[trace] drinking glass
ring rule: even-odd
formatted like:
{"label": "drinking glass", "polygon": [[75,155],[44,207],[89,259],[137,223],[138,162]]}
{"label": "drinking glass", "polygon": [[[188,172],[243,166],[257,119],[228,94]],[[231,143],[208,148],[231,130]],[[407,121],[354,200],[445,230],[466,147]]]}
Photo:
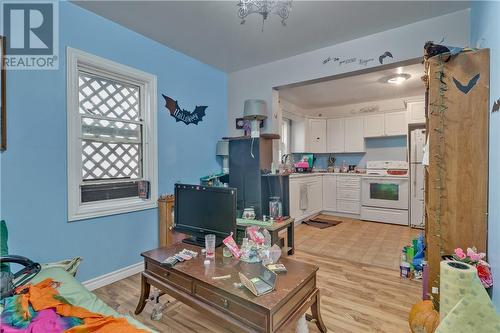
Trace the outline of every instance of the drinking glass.
{"label": "drinking glass", "polygon": [[206,258],[215,258],[215,246],[216,236],[213,234],[207,234],[209,235],[205,235],[205,242],[206,254]]}

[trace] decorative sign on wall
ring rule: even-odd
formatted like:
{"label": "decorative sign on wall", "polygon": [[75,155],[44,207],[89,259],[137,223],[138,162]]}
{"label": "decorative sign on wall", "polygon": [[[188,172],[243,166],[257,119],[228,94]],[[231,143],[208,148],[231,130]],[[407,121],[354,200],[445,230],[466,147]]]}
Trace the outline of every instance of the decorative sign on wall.
{"label": "decorative sign on wall", "polygon": [[177,101],[169,97],[162,94],[165,100],[166,104],[165,103],[166,108],[170,111],[171,116],[175,118],[177,122],[181,121],[188,125],[192,123],[196,125],[201,121],[206,114],[205,110],[206,110],[207,106],[196,106],[192,112],[180,108]]}
{"label": "decorative sign on wall", "polygon": [[463,84],[453,77],[453,82],[454,80],[455,85],[462,93],[467,94],[471,91],[474,86],[476,85],[480,78],[480,72],[473,77],[471,78],[467,84],[468,85],[463,85]]}
{"label": "decorative sign on wall", "polygon": [[[329,63],[338,63],[339,66],[356,63],[356,62],[361,66],[365,66],[365,67],[371,62],[376,60],[373,58],[360,58],[354,57],[344,58],[342,59],[338,57],[332,57],[330,56],[322,60],[323,65],[325,65]],[[379,60],[380,64],[384,64],[384,59],[388,57],[393,59],[393,56],[391,52],[387,51],[383,54],[379,56]]]}

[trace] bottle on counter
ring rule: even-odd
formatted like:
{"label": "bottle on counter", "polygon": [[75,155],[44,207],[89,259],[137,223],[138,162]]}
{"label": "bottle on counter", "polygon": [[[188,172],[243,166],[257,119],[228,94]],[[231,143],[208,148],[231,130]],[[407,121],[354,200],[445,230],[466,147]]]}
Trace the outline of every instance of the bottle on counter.
{"label": "bottle on counter", "polygon": [[342,163],[341,173],[342,171],[342,173],[346,173],[348,171],[348,167],[346,162],[345,159]]}

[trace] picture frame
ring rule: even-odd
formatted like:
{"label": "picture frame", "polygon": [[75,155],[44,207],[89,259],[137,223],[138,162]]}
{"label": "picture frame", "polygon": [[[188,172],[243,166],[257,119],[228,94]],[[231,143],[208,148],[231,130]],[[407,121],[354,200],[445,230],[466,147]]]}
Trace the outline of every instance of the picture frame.
{"label": "picture frame", "polygon": [[6,37],[0,35],[0,151],[5,151],[7,147],[7,113],[6,98],[6,66],[5,62],[6,56]]}

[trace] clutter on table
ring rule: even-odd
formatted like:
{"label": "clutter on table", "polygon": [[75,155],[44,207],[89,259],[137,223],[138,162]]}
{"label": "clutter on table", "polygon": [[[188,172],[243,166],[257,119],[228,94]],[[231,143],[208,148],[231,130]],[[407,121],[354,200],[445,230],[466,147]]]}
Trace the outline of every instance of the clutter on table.
{"label": "clutter on table", "polygon": [[175,254],[174,255],[167,258],[162,262],[162,265],[166,265],[168,267],[172,267],[179,262],[182,262],[188,260],[192,260],[190,259],[195,258],[198,256],[198,252],[189,250],[188,249],[184,249],[180,252]]}

